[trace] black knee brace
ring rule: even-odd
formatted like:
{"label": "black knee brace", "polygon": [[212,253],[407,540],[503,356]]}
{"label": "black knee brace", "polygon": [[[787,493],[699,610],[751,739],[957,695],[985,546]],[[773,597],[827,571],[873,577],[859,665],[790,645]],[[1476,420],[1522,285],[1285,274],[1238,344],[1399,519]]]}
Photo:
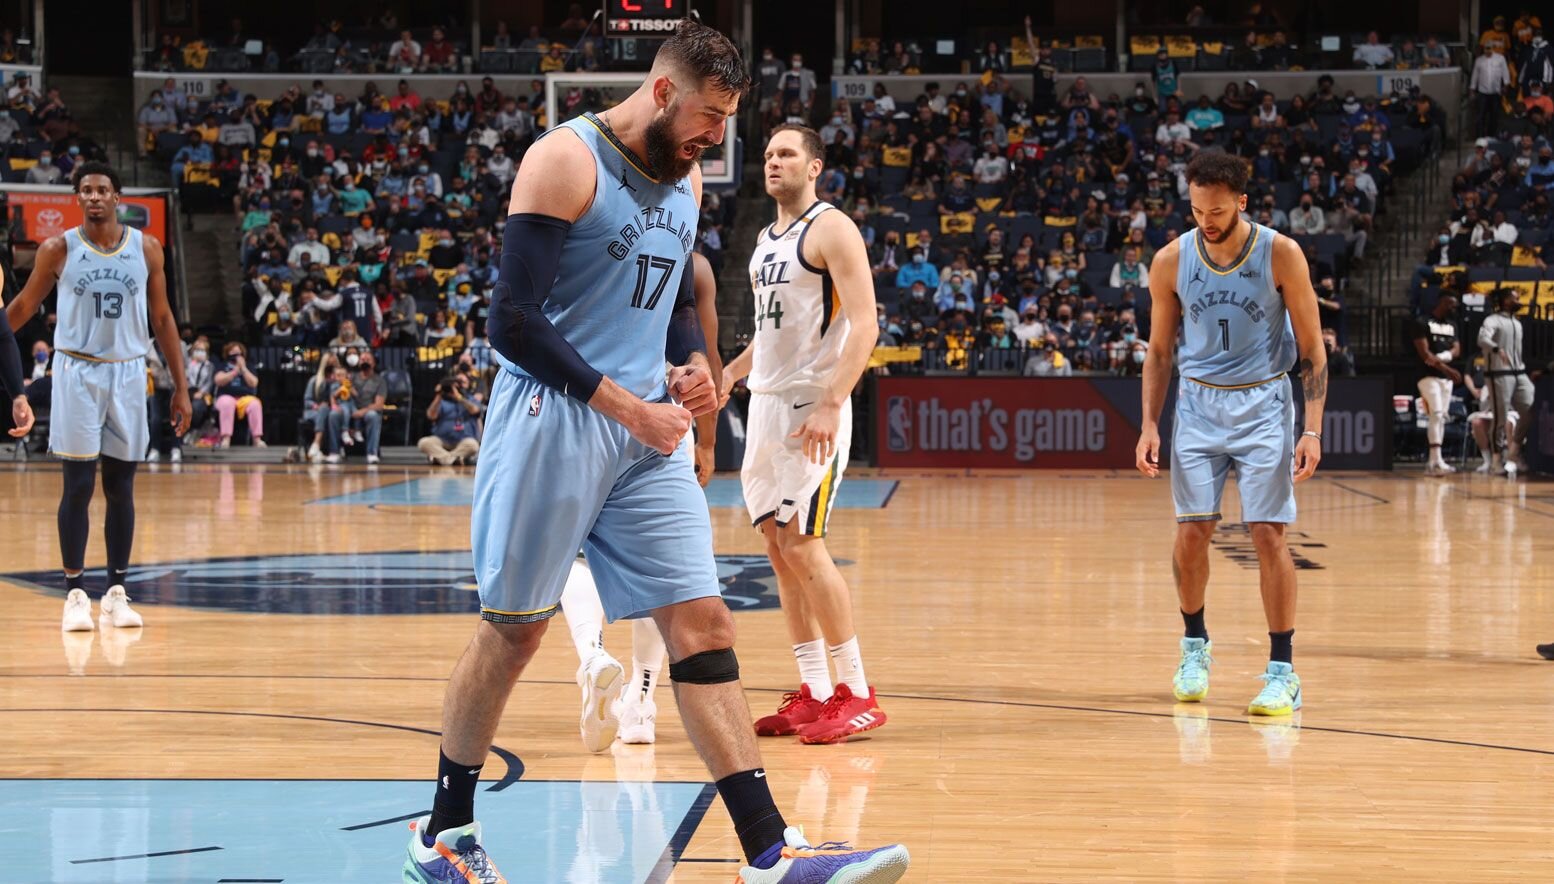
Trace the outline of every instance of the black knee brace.
{"label": "black knee brace", "polygon": [[701,652],[669,665],[670,680],[680,683],[706,685],[733,682],[739,680],[739,670],[737,658],[732,648],[726,648]]}

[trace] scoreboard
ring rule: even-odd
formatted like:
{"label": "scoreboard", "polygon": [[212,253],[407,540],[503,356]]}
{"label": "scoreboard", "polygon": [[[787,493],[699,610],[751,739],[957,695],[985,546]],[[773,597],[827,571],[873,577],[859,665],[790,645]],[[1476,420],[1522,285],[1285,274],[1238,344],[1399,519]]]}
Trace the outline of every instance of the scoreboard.
{"label": "scoreboard", "polygon": [[609,0],[605,3],[606,35],[613,37],[636,37],[669,36],[678,22],[690,14],[690,0]]}

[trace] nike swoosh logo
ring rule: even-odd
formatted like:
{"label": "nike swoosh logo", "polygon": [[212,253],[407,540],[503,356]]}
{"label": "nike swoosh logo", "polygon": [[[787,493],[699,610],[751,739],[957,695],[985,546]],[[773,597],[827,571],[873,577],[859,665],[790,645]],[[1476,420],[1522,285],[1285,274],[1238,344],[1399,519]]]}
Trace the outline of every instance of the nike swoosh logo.
{"label": "nike swoosh logo", "polygon": [[801,403],[795,403],[793,406],[794,409],[800,409],[814,404],[814,400],[809,402]]}
{"label": "nike swoosh logo", "polygon": [[762,771],[756,771],[754,775],[757,778],[764,778],[766,775],[763,769]]}

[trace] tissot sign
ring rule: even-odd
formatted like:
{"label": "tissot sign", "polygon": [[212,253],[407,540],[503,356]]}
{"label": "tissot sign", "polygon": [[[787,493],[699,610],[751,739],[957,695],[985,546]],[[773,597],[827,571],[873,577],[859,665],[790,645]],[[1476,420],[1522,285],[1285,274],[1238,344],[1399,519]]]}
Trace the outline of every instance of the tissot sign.
{"label": "tissot sign", "polygon": [[[1141,414],[1141,383],[1135,378],[1028,379],[1024,378],[928,378],[884,377],[877,379],[875,458],[880,467],[1080,468],[1133,469]],[[1344,469],[1388,469],[1390,464],[1391,436],[1390,393],[1383,378],[1333,379],[1325,423],[1325,467]],[[1168,463],[1175,389],[1172,383],[1162,417],[1163,463]]]}

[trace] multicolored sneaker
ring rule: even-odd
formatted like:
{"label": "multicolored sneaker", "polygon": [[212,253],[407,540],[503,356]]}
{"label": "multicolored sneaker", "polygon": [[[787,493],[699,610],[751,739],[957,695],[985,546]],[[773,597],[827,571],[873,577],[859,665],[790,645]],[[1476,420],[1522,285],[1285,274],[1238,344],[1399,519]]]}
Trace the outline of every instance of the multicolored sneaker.
{"label": "multicolored sneaker", "polygon": [[1199,702],[1207,697],[1209,686],[1209,670],[1212,663],[1212,641],[1205,639],[1183,637],[1180,641],[1181,659],[1173,680],[1174,697],[1181,702]]}
{"label": "multicolored sneaker", "polygon": [[800,828],[788,827],[784,834],[785,846],[777,863],[768,869],[742,868],[736,880],[745,884],[889,884],[900,879],[910,865],[910,856],[906,847],[898,844],[869,850],[853,850],[844,843],[830,841],[813,848],[807,843]]}
{"label": "multicolored sneaker", "polygon": [[825,704],[814,698],[807,684],[801,686],[798,691],[785,693],[775,714],[762,717],[754,723],[757,736],[788,736],[797,734],[800,728],[817,720],[823,711]]}
{"label": "multicolored sneaker", "polygon": [[585,749],[596,754],[608,750],[616,737],[619,725],[619,719],[616,706],[625,677],[625,670],[617,660],[601,650],[580,665],[576,675],[576,681],[582,691],[582,705],[580,717],[580,732]]}
{"label": "multicolored sneaker", "polygon": [[1266,684],[1248,707],[1248,713],[1253,715],[1276,716],[1290,715],[1302,706],[1301,683],[1291,664],[1277,661],[1270,661],[1264,674],[1258,677]]}
{"label": "multicolored sneaker", "polygon": [[422,833],[431,820],[428,815],[410,823],[411,837],[407,856],[402,873],[403,884],[507,884],[507,880],[496,868],[480,843],[481,829],[478,822],[446,830],[438,834],[430,846],[424,842]]}
{"label": "multicolored sneaker", "polygon": [[799,729],[800,742],[807,744],[825,744],[842,742],[851,737],[879,727],[886,723],[887,718],[878,705],[874,688],[870,686],[868,697],[857,697],[846,683],[837,684],[832,696],[826,703],[820,718],[814,722]]}

